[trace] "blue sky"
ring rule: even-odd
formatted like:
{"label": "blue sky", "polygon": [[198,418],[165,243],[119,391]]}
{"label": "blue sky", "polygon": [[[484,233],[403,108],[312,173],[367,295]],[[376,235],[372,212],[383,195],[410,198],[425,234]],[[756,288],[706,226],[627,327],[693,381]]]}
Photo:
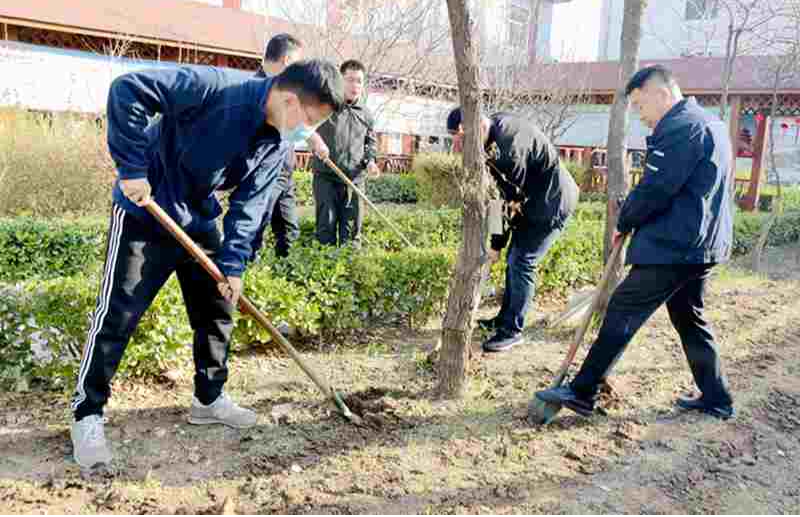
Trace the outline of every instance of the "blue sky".
{"label": "blue sky", "polygon": [[563,60],[578,61],[597,60],[600,28],[601,0],[573,0],[568,3],[554,5],[554,17],[552,30],[551,49],[552,55]]}

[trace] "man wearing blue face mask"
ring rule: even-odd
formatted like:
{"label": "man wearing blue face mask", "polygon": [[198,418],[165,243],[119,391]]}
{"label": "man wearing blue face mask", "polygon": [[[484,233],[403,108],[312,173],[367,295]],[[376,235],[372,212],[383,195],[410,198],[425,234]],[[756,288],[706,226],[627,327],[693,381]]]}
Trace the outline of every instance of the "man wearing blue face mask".
{"label": "man wearing blue face mask", "polygon": [[[120,176],[113,190],[113,205],[103,280],[80,367],[72,408],[75,418],[71,433],[76,463],[85,468],[111,462],[111,452],[104,437],[103,409],[109,397],[111,380],[122,358],[126,346],[139,321],[159,291],[173,273],[177,274],[194,334],[195,388],[188,422],[195,424],[221,424],[242,429],[256,424],[256,414],[235,404],[222,390],[228,376],[227,359],[233,323],[232,313],[242,290],[242,276],[253,252],[254,241],[288,149],[284,141],[300,142],[344,103],[343,84],[340,72],[327,61],[313,60],[295,63],[275,78],[256,79],[245,73],[202,67],[182,67],[136,72],[120,76],[111,85],[108,100],[108,145]],[[228,280],[218,285],[150,215],[143,207],[152,197],[215,261]],[[223,211],[214,194],[219,190],[231,190],[229,209],[224,217],[224,239],[214,221]],[[150,124],[157,113],[161,118]]]}
{"label": "man wearing blue face mask", "polygon": [[328,157],[363,191],[365,172],[372,177],[380,174],[376,164],[377,152],[377,143],[374,130],[375,119],[363,100],[366,69],[360,61],[348,60],[339,67],[345,83],[345,106],[322,125],[309,142],[315,156],[310,165],[314,173],[313,184],[316,218],[316,237],[321,244],[342,245],[351,241],[357,248],[360,244],[360,235],[363,218],[363,212],[360,200],[336,174],[324,163],[323,158]]}
{"label": "man wearing blue face mask", "polygon": [[[296,164],[295,150],[293,144],[289,146],[283,169],[279,175],[269,200],[263,223],[254,247],[254,254],[261,248],[263,231],[270,225],[275,242],[275,256],[280,257],[286,257],[293,242],[299,237],[300,231],[295,190],[295,184],[292,177]],[[301,41],[289,34],[283,33],[272,37],[266,46],[263,63],[256,76],[262,78],[278,76],[287,66],[303,58],[303,45]],[[285,323],[281,323],[278,328],[285,327]]]}

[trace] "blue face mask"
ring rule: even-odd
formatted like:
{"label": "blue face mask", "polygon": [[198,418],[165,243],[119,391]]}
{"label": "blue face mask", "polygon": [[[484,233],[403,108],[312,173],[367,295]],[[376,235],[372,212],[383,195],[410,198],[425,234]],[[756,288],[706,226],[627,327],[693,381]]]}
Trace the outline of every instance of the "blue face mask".
{"label": "blue face mask", "polygon": [[309,138],[314,134],[314,129],[306,126],[302,123],[300,123],[281,137],[289,142],[294,144],[306,141]]}

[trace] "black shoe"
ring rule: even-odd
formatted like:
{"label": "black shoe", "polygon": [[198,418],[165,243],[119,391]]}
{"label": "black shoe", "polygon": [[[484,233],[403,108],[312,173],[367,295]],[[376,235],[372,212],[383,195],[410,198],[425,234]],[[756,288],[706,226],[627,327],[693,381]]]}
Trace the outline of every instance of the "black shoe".
{"label": "black shoe", "polygon": [[588,417],[594,413],[594,402],[581,397],[577,394],[567,385],[563,385],[556,388],[535,392],[535,396],[542,401],[550,403],[559,404],[583,416]]}
{"label": "black shoe", "polygon": [[735,417],[735,410],[732,405],[713,405],[707,404],[701,397],[692,399],[686,398],[679,398],[676,403],[679,408],[687,410],[700,411],[702,412],[723,420],[727,420]]}
{"label": "black shoe", "polygon": [[487,331],[492,331],[496,330],[499,321],[498,317],[487,319],[478,319],[477,324],[480,329]]}
{"label": "black shoe", "polygon": [[523,342],[521,333],[511,335],[499,330],[493,337],[483,343],[482,347],[485,352],[502,352],[510,350],[514,346]]}

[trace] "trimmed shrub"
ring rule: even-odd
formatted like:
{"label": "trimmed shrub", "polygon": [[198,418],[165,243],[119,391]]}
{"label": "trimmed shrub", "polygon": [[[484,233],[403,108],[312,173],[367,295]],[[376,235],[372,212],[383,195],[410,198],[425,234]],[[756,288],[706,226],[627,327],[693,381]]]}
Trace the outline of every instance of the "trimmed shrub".
{"label": "trimmed shrub", "polygon": [[[401,174],[383,174],[377,178],[367,180],[365,193],[373,203],[384,203],[407,204],[417,202],[417,181],[413,175]],[[313,173],[308,170],[296,170],[293,175],[295,183],[296,197],[299,206],[313,206]]]}
{"label": "trimmed shrub", "polygon": [[72,275],[96,266],[102,260],[105,249],[105,234],[108,223],[101,223],[101,219],[84,219],[70,222],[23,217],[10,219],[0,219],[0,281],[12,282],[32,277],[51,278]]}
{"label": "trimmed shrub", "polygon": [[461,206],[463,197],[457,177],[463,176],[462,158],[460,154],[440,153],[421,153],[414,156],[412,168],[417,182],[417,193],[419,201],[428,205],[439,208],[446,207],[457,208]]}
{"label": "trimmed shrub", "polygon": [[417,202],[417,180],[413,175],[407,174],[384,174],[374,179],[368,179],[366,185],[366,194],[373,203],[385,203],[408,204]]}
{"label": "trimmed shrub", "polygon": [[586,165],[580,162],[572,161],[562,161],[562,163],[567,170],[569,171],[575,182],[579,187],[583,185],[585,179],[586,173]]}
{"label": "trimmed shrub", "polygon": [[[37,381],[50,388],[71,388],[75,380],[92,312],[95,307],[99,275],[78,275],[46,280],[35,280],[12,287],[0,287],[0,388],[24,390]],[[177,280],[173,277],[161,291],[137,327],[118,371],[120,375],[141,378],[154,376],[170,368],[187,364],[191,356],[192,331],[189,325]]]}

